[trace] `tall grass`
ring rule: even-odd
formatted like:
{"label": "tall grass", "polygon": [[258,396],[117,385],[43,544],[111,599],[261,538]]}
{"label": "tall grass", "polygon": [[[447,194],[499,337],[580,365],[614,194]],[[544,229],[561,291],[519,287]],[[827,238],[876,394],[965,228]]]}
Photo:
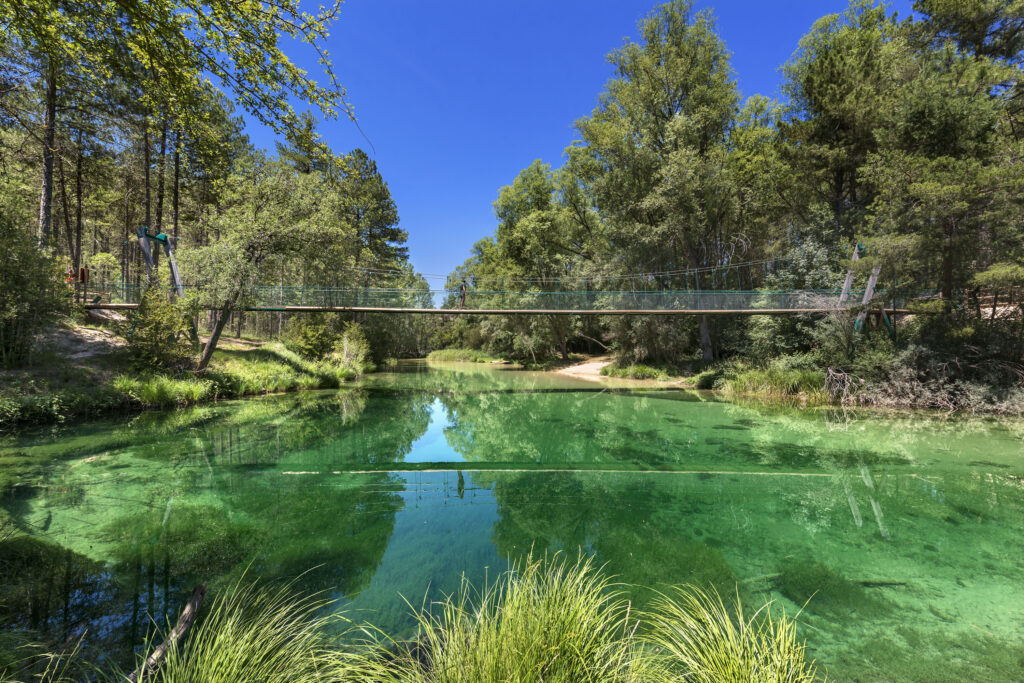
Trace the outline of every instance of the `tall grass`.
{"label": "tall grass", "polygon": [[[747,618],[740,603],[728,607],[716,593],[689,586],[668,589],[643,612],[631,608],[623,588],[594,567],[589,557],[570,561],[560,555],[547,562],[528,558],[479,591],[464,580],[457,593],[413,611],[419,626],[416,640],[390,645],[370,627],[357,629],[338,615],[329,615],[330,599],[296,595],[289,585],[272,591],[241,580],[217,595],[182,641],[171,645],[161,666],[149,680],[160,683],[310,682],[403,683],[681,683],[808,683],[818,679],[814,662],[809,662],[792,620],[772,617],[768,604]],[[64,680],[70,659],[58,658],[46,663],[56,675],[51,681]],[[110,683],[125,683],[126,674],[101,677]],[[342,621],[342,638],[351,644],[339,646],[337,622]]]}
{"label": "tall grass", "polygon": [[455,361],[485,363],[491,362],[500,359],[483,351],[474,349],[441,349],[430,352],[427,357],[428,360],[441,361]]}
{"label": "tall grass", "polygon": [[828,401],[828,396],[824,386],[824,373],[818,370],[798,369],[786,369],[771,366],[764,368],[739,369],[725,379],[725,387],[733,393],[757,394],[786,397],[801,396],[815,400]]}
{"label": "tall grass", "polygon": [[669,378],[668,372],[664,369],[642,364],[633,364],[621,366],[614,364],[605,366],[601,369],[600,375],[619,378],[644,379],[665,380]]}
{"label": "tall grass", "polygon": [[667,673],[663,680],[702,683],[807,683],[818,680],[815,664],[807,660],[804,644],[797,639],[794,622],[784,617],[773,619],[769,612],[770,602],[749,617],[745,617],[740,600],[736,601],[734,617],[716,592],[690,587],[674,587],[656,599],[645,617],[652,627],[643,639],[657,650]]}
{"label": "tall grass", "polygon": [[571,563],[561,558],[550,562],[528,560],[502,576],[477,596],[465,580],[457,594],[419,613],[419,645],[425,653],[417,660],[400,660],[399,680],[420,683],[473,683],[485,681],[626,682],[650,680],[652,660],[643,653],[635,633],[637,624],[622,593],[594,568],[588,558]]}
{"label": "tall grass", "polygon": [[177,378],[163,375],[139,376],[121,375],[110,381],[113,390],[129,399],[148,406],[167,407],[177,405],[189,405],[214,397],[217,390],[213,381],[192,377]]}
{"label": "tall grass", "polygon": [[361,650],[343,650],[335,646],[329,633],[338,617],[324,616],[323,611],[331,602],[316,596],[296,597],[290,586],[270,590],[239,582],[215,598],[205,618],[196,624],[183,643],[170,647],[162,666],[149,680],[161,683],[237,683],[241,681],[258,681],[262,683],[303,683],[315,681],[379,683],[392,680],[384,667],[382,658],[374,654],[373,647]]}

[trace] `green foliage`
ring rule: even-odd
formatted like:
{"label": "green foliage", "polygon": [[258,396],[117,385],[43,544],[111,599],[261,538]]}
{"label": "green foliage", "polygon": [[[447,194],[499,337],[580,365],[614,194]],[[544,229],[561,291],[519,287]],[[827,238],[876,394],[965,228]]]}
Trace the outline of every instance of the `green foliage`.
{"label": "green foliage", "polygon": [[454,361],[484,363],[489,363],[500,359],[481,350],[473,349],[460,349],[450,348],[431,351],[426,358],[433,361]]}
{"label": "green foliage", "polygon": [[5,206],[0,206],[0,304],[0,366],[11,366],[25,362],[31,357],[35,335],[46,325],[70,310],[70,290],[62,286],[58,265],[45,253],[40,251],[27,233],[14,223]]}
{"label": "green foliage", "polygon": [[976,286],[990,288],[994,290],[1007,290],[1024,285],[1024,266],[1017,263],[1000,262],[992,265],[983,271],[976,273],[972,279],[972,283]]}
{"label": "green foliage", "polygon": [[362,374],[368,366],[368,362],[370,355],[370,345],[359,323],[346,323],[339,338],[334,343],[329,359],[332,363],[348,369],[357,374]]}
{"label": "green foliage", "polygon": [[179,368],[189,363],[192,355],[192,349],[188,337],[189,324],[183,305],[177,297],[169,296],[168,290],[154,283],[146,291],[138,309],[131,313],[124,333],[129,342],[129,348],[137,365],[142,368]]}
{"label": "green foliage", "polygon": [[321,313],[292,316],[286,324],[281,339],[287,349],[308,359],[319,360],[323,358],[332,350],[337,340],[337,335],[326,315]]}
{"label": "green foliage", "polygon": [[176,378],[162,375],[144,376],[136,376],[120,375],[111,381],[111,388],[131,401],[147,407],[168,407],[194,404],[215,398],[217,385],[211,380],[192,377]]}
{"label": "green foliage", "polygon": [[695,387],[700,390],[712,390],[717,389],[723,380],[725,373],[723,367],[713,367],[702,371],[695,376]]}

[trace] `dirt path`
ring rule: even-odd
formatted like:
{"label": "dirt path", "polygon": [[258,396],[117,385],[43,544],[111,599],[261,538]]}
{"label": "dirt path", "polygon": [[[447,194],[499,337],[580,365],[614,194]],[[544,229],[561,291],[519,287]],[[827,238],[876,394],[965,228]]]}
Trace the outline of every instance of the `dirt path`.
{"label": "dirt path", "polygon": [[601,379],[600,370],[606,366],[611,364],[612,360],[610,357],[601,357],[582,363],[562,368],[555,371],[557,374],[561,374],[584,380],[597,381]]}

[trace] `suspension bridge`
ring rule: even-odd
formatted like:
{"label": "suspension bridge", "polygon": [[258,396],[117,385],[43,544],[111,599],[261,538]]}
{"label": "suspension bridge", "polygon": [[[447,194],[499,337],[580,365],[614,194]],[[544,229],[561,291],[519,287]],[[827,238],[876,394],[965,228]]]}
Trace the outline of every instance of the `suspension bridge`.
{"label": "suspension bridge", "polygon": [[[873,269],[864,289],[853,289],[854,274],[851,269],[841,289],[770,289],[765,286],[770,274],[782,272],[789,263],[780,258],[757,261],[643,273],[541,277],[475,277],[463,288],[458,284],[440,289],[377,286],[371,287],[260,286],[247,288],[233,309],[258,312],[312,312],[468,315],[781,315],[827,313],[866,307],[874,299],[879,269]],[[147,285],[121,282],[80,284],[86,309],[130,310],[138,308]],[[183,298],[196,291],[204,301],[225,301],[230,297],[196,286],[186,285],[177,271],[169,238],[154,236],[139,228],[139,240],[150,274],[157,270],[150,253],[150,241],[160,246],[167,254],[173,286],[168,289]],[[359,273],[385,279],[403,275],[400,271],[364,268]],[[883,297],[890,315],[906,313],[905,302]],[[862,251],[858,245],[851,260],[857,261]],[[445,278],[451,284],[448,276],[429,274],[421,277]]]}

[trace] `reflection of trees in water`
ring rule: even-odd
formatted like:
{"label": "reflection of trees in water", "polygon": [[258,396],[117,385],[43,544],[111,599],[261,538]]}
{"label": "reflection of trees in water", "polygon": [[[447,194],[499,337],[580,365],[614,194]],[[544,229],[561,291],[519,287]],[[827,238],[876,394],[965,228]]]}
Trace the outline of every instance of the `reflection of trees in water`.
{"label": "reflection of trees in water", "polygon": [[610,401],[608,395],[594,392],[555,392],[551,393],[484,393],[468,395],[440,396],[447,410],[450,426],[444,431],[449,445],[469,462],[501,462],[548,465],[640,463],[655,466],[664,461],[668,450],[687,447],[684,443],[670,443],[646,432],[634,429],[638,417],[650,410],[650,398],[622,397]]}
{"label": "reflection of trees in water", "polygon": [[651,587],[666,583],[690,583],[711,586],[730,594],[735,590],[736,575],[718,546],[721,540],[705,536],[705,531],[689,523],[688,512],[696,513],[715,504],[721,492],[715,484],[697,477],[673,478],[671,485],[639,475],[612,473],[558,473],[476,472],[471,475],[477,485],[492,488],[498,504],[499,521],[494,526],[492,539],[501,554],[519,559],[532,551],[535,555],[562,550],[574,555],[578,550],[594,555],[598,564],[628,583]]}
{"label": "reflection of trees in water", "polygon": [[[88,631],[86,647],[124,661],[155,622],[163,628],[166,616],[173,620],[192,586],[205,580],[215,587],[246,572],[255,577],[290,579],[302,574],[299,589],[335,591],[350,598],[368,585],[388,545],[401,504],[402,480],[386,473],[338,477],[328,473],[338,462],[399,462],[429,425],[431,396],[409,395],[369,401],[365,392],[348,391],[315,400],[245,402],[193,421],[183,431],[164,431],[157,422],[152,432],[140,432],[132,450],[107,455],[103,461],[114,476],[93,476],[78,483],[66,481],[39,489],[37,499],[60,520],[81,520],[82,527],[48,530],[51,538],[73,535],[77,544],[97,542],[106,563],[94,562],[63,548],[23,536],[0,542],[0,580],[4,587],[0,623],[4,630],[34,629],[39,638],[62,643],[67,633]],[[16,525],[33,530],[23,516],[33,507],[24,502],[10,506]],[[295,477],[280,471],[294,467],[328,474]],[[62,470],[62,477],[83,476],[87,468]],[[130,466],[116,469],[119,456]]]}

